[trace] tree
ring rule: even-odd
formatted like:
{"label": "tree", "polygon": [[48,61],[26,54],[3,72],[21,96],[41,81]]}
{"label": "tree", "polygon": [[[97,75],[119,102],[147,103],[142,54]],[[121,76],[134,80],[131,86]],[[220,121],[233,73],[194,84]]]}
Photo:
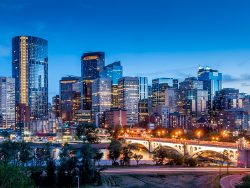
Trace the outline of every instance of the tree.
{"label": "tree", "polygon": [[98,163],[98,167],[99,165],[99,163],[101,159],[102,159],[104,155],[103,152],[99,152],[99,150],[96,154],[95,159],[94,157],[95,161],[99,162]]}
{"label": "tree", "polygon": [[121,143],[117,140],[113,140],[115,139],[111,140],[111,142],[108,148],[109,150],[109,159],[112,160],[112,165],[116,165],[117,163],[118,158],[120,157],[121,151]]}
{"label": "tree", "polygon": [[250,186],[250,175],[247,175],[242,178],[242,182],[235,186],[235,188],[249,188]]}
{"label": "tree", "polygon": [[184,163],[189,167],[193,167],[197,166],[197,160],[193,158],[189,157],[188,157],[184,159]]}
{"label": "tree", "polygon": [[5,137],[4,138],[4,139],[9,138],[10,134],[5,130],[1,132],[1,136]]}
{"label": "tree", "polygon": [[76,135],[78,139],[83,140],[83,142],[89,141],[87,142],[91,143],[98,143],[99,141],[99,137],[97,136],[96,127],[94,124],[80,124],[79,126],[78,124],[76,131]]}
{"label": "tree", "polygon": [[51,187],[53,187],[55,184],[55,178],[56,180],[55,172],[56,168],[55,161],[51,159],[47,161],[46,169],[47,175],[47,181],[46,181],[48,186]]}
{"label": "tree", "polygon": [[20,167],[16,167],[11,165],[5,164],[0,164],[0,187],[9,188],[17,187],[20,188],[33,188],[35,187],[33,182],[32,179],[25,175],[25,171],[24,169]]}
{"label": "tree", "polygon": [[32,154],[31,150],[30,143],[29,143],[22,141],[23,142],[19,143],[19,148],[20,148],[19,152],[19,156],[18,156],[20,163],[21,161],[23,165],[32,159]]}
{"label": "tree", "polygon": [[143,159],[143,155],[139,154],[134,154],[133,157],[135,160],[137,164],[137,166],[138,166],[141,159]]}
{"label": "tree", "polygon": [[153,152],[153,161],[155,161],[157,165],[162,165],[164,164],[166,159],[172,160],[178,158],[176,157],[180,157],[179,156],[175,150],[171,149],[161,146],[157,147]]}

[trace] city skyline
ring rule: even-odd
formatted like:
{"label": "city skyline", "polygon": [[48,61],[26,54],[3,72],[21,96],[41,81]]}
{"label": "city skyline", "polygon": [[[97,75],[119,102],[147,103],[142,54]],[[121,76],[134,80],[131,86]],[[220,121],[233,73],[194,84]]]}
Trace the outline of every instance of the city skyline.
{"label": "city skyline", "polygon": [[[249,75],[248,71],[250,67],[250,28],[247,24],[250,14],[247,9],[249,2],[245,1],[236,4],[232,1],[213,1],[205,2],[193,1],[189,4],[184,1],[175,2],[158,0],[156,4],[151,1],[132,1],[120,2],[109,0],[105,2],[99,1],[79,1],[69,4],[65,1],[60,3],[45,1],[39,1],[35,4],[28,0],[20,2],[15,0],[6,1],[2,0],[0,4],[0,19],[1,23],[0,30],[0,59],[1,67],[0,76],[11,76],[11,39],[16,36],[23,35],[30,35],[40,37],[48,40],[49,52],[49,102],[54,95],[59,94],[59,81],[63,76],[70,75],[80,76],[81,58],[82,54],[89,51],[104,51],[106,56],[106,65],[119,60],[124,68],[124,76],[148,76],[150,84],[153,78],[164,77],[180,78],[182,82],[187,76],[197,76],[197,70],[199,65],[203,66],[207,65],[223,73],[223,88],[228,87],[239,88],[241,92],[250,93]],[[46,9],[46,15],[34,13],[42,9]],[[25,14],[25,10],[31,10],[32,16]],[[15,11],[16,15],[11,15],[9,11]],[[58,67],[60,67],[60,71],[55,71]],[[68,10],[68,14],[62,14]],[[54,17],[55,13],[59,16]]]}

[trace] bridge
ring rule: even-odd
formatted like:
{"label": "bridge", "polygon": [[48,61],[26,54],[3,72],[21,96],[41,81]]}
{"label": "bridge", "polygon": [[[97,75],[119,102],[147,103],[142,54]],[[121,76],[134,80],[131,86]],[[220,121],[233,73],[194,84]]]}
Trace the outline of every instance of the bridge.
{"label": "bridge", "polygon": [[137,144],[141,145],[150,152],[153,152],[157,147],[162,146],[172,149],[184,156],[197,157],[203,153],[206,152],[215,152],[221,154],[222,154],[226,151],[227,152],[227,156],[230,161],[231,162],[245,167],[246,166],[250,166],[250,147],[248,146],[244,143],[240,143],[218,142],[205,141],[193,140],[180,140],[176,139],[158,138],[152,138],[132,137],[124,137],[126,143],[131,144]]}

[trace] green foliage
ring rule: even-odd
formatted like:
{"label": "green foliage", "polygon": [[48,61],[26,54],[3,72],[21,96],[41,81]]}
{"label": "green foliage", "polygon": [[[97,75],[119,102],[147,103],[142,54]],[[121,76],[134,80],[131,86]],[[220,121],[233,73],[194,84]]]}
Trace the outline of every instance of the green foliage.
{"label": "green foliage", "polygon": [[25,170],[22,168],[4,164],[0,164],[0,187],[9,188],[17,187],[20,188],[33,188],[35,187],[33,181],[27,176],[26,175]]}
{"label": "green foliage", "polygon": [[189,167],[193,167],[197,166],[197,160],[193,158],[188,158],[190,157],[184,159],[184,161],[185,165]]}
{"label": "green foliage", "polygon": [[84,142],[88,141],[90,143],[97,143],[99,142],[99,138],[97,136],[96,126],[93,124],[80,124],[79,126],[78,124],[76,131],[76,135],[79,140],[83,140]]}
{"label": "green foliage", "polygon": [[165,164],[167,159],[170,160],[175,160],[180,156],[176,151],[166,147],[160,146],[156,148],[153,152],[153,161],[155,161],[157,165],[161,165]]}
{"label": "green foliage", "polygon": [[9,138],[10,134],[6,131],[5,130],[1,132],[1,136],[5,138]]}
{"label": "green foliage", "polygon": [[117,163],[118,158],[120,157],[121,151],[121,143],[117,140],[113,140],[115,139],[111,140],[111,142],[108,149],[109,149],[109,159],[113,160],[112,161],[112,165],[116,165]]}
{"label": "green foliage", "polygon": [[250,175],[247,175],[242,178],[242,182],[235,186],[235,188],[249,188],[250,186]]}
{"label": "green foliage", "polygon": [[141,159],[143,159],[143,155],[139,154],[134,154],[133,157],[136,161],[137,165],[138,166]]}

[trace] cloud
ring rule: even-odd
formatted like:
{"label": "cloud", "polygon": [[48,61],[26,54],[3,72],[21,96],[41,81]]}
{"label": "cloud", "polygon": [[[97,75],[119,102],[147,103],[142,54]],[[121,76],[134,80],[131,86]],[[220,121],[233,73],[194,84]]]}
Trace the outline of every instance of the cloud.
{"label": "cloud", "polygon": [[250,83],[241,83],[241,86],[246,87],[250,87]]}
{"label": "cloud", "polygon": [[226,75],[223,75],[223,82],[233,82],[241,80],[238,78],[236,78],[228,74],[224,74]]}

